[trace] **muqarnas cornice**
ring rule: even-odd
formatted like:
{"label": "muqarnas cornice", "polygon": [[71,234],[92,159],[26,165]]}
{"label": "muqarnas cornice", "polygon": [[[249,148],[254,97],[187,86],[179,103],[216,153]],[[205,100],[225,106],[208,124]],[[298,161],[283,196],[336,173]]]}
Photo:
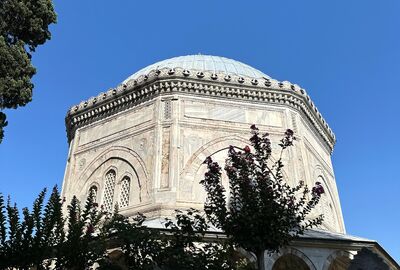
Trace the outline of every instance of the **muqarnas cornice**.
{"label": "muqarnas cornice", "polygon": [[175,94],[213,97],[213,98],[237,100],[266,104],[272,104],[286,106],[294,109],[305,115],[313,128],[322,138],[329,150],[332,151],[336,140],[333,132],[305,90],[287,81],[279,81],[265,77],[261,78],[255,78],[203,71],[190,70],[178,68],[164,68],[149,71],[149,73],[127,81],[116,87],[71,107],[66,116],[66,126],[69,143],[73,138],[77,129],[84,126],[130,108],[159,96]]}

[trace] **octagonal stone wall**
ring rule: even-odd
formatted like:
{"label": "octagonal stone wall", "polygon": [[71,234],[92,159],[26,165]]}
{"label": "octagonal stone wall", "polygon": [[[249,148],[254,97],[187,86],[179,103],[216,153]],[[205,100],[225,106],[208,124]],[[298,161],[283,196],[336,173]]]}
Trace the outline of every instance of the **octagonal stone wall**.
{"label": "octagonal stone wall", "polygon": [[248,142],[250,125],[255,124],[263,131],[270,133],[275,147],[287,128],[294,129],[297,139],[294,147],[289,149],[284,155],[285,169],[285,177],[291,185],[303,179],[310,187],[317,181],[322,182],[327,192],[323,195],[322,202],[314,214],[324,213],[325,217],[323,228],[344,233],[344,227],[339,199],[331,161],[330,150],[304,115],[297,110],[284,104],[279,105],[211,97],[176,94],[159,96],[141,103],[127,110],[121,111],[77,129],[70,143],[70,149],[63,187],[63,195],[69,201],[73,195],[77,196],[84,201],[91,186],[95,185],[98,189],[97,201],[101,204],[104,197],[104,175],[112,166],[116,170],[116,181],[114,195],[114,203],[118,202],[121,191],[121,179],[129,174],[131,182],[129,206],[120,209],[123,214],[132,215],[139,211],[151,216],[169,216],[174,209],[191,207],[202,208],[205,194],[199,183],[203,176],[205,169],[202,163],[207,156],[212,156],[223,165],[229,145],[245,146]]}

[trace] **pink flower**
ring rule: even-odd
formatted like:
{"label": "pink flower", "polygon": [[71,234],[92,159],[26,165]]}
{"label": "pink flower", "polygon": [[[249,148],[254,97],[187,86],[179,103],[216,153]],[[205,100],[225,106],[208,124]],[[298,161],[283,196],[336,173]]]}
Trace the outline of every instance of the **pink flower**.
{"label": "pink flower", "polygon": [[203,164],[210,164],[212,162],[212,158],[209,156],[204,160]]}
{"label": "pink flower", "polygon": [[89,224],[87,228],[87,234],[90,234],[94,233],[94,228],[92,224]]}
{"label": "pink flower", "polygon": [[316,187],[315,185],[312,189],[312,193],[315,195],[320,196],[325,193],[324,189],[320,182],[316,182]]}
{"label": "pink flower", "polygon": [[244,148],[244,150],[246,153],[250,153],[250,151],[251,151],[249,146],[247,144]]}
{"label": "pink flower", "polygon": [[293,130],[289,129],[287,129],[285,133],[285,135],[289,136],[293,136],[294,134]]}
{"label": "pink flower", "polygon": [[250,128],[253,130],[258,130],[258,129],[255,124],[252,124]]}

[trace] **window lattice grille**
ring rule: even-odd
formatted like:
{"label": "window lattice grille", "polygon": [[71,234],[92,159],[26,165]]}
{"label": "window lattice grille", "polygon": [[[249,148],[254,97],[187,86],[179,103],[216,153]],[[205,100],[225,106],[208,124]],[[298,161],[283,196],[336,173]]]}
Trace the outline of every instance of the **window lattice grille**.
{"label": "window lattice grille", "polygon": [[116,174],[115,171],[112,170],[108,172],[105,177],[105,184],[103,200],[104,210],[108,212],[112,212],[113,210],[113,204],[114,190]]}
{"label": "window lattice grille", "polygon": [[128,177],[124,177],[121,184],[120,199],[119,207],[127,207],[129,204],[130,185],[130,178]]}

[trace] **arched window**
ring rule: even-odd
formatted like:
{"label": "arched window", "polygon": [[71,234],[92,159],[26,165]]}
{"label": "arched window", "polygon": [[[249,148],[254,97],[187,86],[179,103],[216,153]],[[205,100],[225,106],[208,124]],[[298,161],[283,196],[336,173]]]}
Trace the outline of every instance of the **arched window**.
{"label": "arched window", "polygon": [[97,201],[97,195],[98,191],[97,187],[93,185],[94,186],[92,186],[89,188],[88,197],[91,193],[93,197],[93,202],[96,203]]}
{"label": "arched window", "polygon": [[120,196],[119,207],[127,207],[129,204],[130,185],[130,178],[126,176],[125,176],[122,181],[121,184]]}
{"label": "arched window", "polygon": [[105,176],[104,192],[103,199],[104,210],[108,212],[112,212],[113,210],[113,204],[114,190],[115,184],[116,174],[114,170],[109,170]]}
{"label": "arched window", "polygon": [[310,267],[300,258],[295,255],[291,254],[285,254],[277,260],[274,264],[272,268],[272,270],[285,270],[289,269],[306,270],[310,270]]}

